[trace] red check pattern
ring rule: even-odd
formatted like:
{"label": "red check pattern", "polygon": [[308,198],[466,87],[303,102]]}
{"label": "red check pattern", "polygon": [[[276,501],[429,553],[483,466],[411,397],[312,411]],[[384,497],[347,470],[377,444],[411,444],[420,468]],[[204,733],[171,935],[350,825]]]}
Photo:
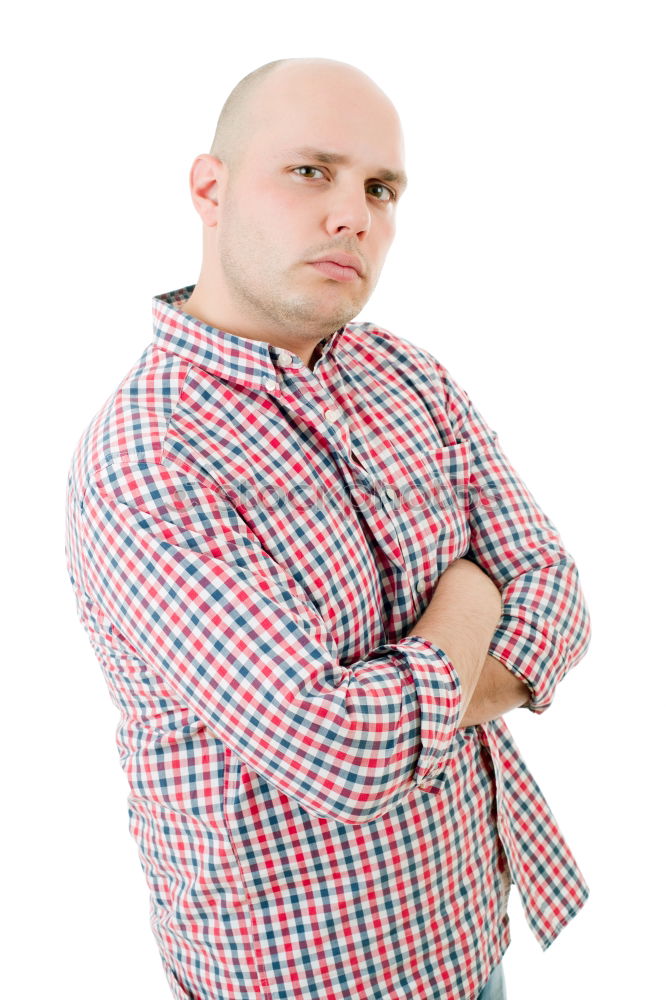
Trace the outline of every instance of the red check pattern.
{"label": "red check pattern", "polygon": [[444,650],[410,632],[447,565],[464,555],[478,563],[502,589],[503,614],[489,651],[528,684],[535,713],[546,709],[561,678],[585,654],[590,624],[575,565],[551,523],[510,465],[496,437],[467,396],[433,355],[370,323],[349,323],[324,341],[313,372],[288,351],[212,328],[183,311],[192,286],[154,297],[154,338],[81,435],[69,471],[66,558],[77,606],[120,716],[116,742],[129,787],[129,825],[150,891],[150,919],[172,995],[180,999],[452,1000],[475,997],[510,943],[506,904],[510,881],[516,885],[532,930],[545,949],[585,901],[588,888],[503,720],[459,729],[460,689],[455,667]]}

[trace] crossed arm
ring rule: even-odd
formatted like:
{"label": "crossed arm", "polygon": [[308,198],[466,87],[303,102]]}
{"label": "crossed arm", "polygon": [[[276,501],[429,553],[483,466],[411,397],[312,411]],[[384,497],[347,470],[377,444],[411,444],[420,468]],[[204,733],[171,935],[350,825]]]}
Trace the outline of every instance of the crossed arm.
{"label": "crossed arm", "polygon": [[[490,579],[474,580],[467,569],[468,584],[477,587],[473,594],[469,589],[461,606],[463,616],[474,608],[492,605],[488,584],[493,584],[501,593],[501,616],[489,645],[483,644],[487,631],[476,629],[468,632],[468,642],[479,651],[472,677],[468,678],[467,691],[461,707],[459,727],[485,723],[521,705],[536,713],[543,712],[550,704],[559,681],[584,654],[590,639],[589,616],[575,564],[553,523],[542,510],[505,455],[497,437],[466,394],[435,358],[436,384],[443,399],[459,455],[457,493],[465,497],[471,543],[463,561],[469,560]],[[466,650],[453,637],[454,647],[464,678]],[[445,634],[440,644],[446,649],[452,635]],[[465,468],[465,449],[469,450],[469,469]],[[449,575],[455,564],[442,575]]]}
{"label": "crossed arm", "polygon": [[496,718],[517,707],[525,705],[529,700],[529,690],[526,684],[506,668],[501,662],[490,655],[486,655],[480,676],[468,705],[459,723],[459,728],[481,724]]}
{"label": "crossed arm", "polygon": [[[71,507],[76,516],[72,565],[85,562],[85,614],[92,608],[112,622],[121,653],[149,664],[176,706],[185,706],[237,757],[313,814],[349,823],[370,822],[441,767],[458,727],[482,723],[525,701],[529,685],[531,711],[545,710],[561,677],[583,656],[589,636],[589,623],[575,567],[553,527],[508,464],[492,432],[451,383],[445,389],[455,418],[456,456],[469,458],[468,484],[478,501],[470,505],[470,558],[457,560],[442,574],[447,592],[432,622],[432,601],[409,636],[380,645],[352,664],[337,659],[335,640],[328,623],[302,586],[266,550],[226,497],[194,471],[130,458],[99,466]],[[489,607],[479,626],[469,594],[473,571]],[[429,644],[424,629],[424,617],[429,615],[435,633]],[[451,589],[451,580],[462,575],[469,583]]]}
{"label": "crossed arm", "polygon": [[409,634],[419,635],[444,648],[451,657],[458,676],[461,692],[461,715],[458,724],[459,728],[485,723],[530,700],[530,690],[525,682],[489,653],[489,645],[502,614],[503,607],[501,591],[487,573],[472,561],[462,558],[453,562],[440,577],[427,607]]}

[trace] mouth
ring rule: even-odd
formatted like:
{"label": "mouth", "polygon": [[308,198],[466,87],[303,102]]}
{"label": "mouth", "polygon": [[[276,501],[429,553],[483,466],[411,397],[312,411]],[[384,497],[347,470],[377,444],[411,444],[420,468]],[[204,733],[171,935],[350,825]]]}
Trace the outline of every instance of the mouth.
{"label": "mouth", "polygon": [[348,282],[360,279],[360,274],[354,267],[342,265],[330,260],[321,260],[310,263],[311,265],[326,277],[341,282]]}

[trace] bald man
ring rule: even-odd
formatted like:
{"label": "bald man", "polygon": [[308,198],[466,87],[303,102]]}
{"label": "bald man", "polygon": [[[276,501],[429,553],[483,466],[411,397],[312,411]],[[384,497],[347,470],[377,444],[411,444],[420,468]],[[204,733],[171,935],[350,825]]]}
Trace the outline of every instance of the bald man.
{"label": "bald man", "polygon": [[500,448],[498,437],[437,357],[381,327],[352,321],[372,293],[395,234],[397,207],[407,185],[401,121],[384,92],[358,68],[326,59],[289,59],[262,66],[239,82],[222,108],[210,153],[196,156],[189,175],[192,200],[202,222],[203,256],[198,282],[154,297],[153,339],[81,435],[69,469],[66,555],[80,615],[121,715],[116,741],[129,785],[129,821],[150,891],[152,925],[171,993],[180,1000],[344,1000],[495,1000],[505,995],[501,961],[509,943],[508,893],[514,883],[537,941],[546,949],[587,898],[588,888],[536,784],[514,744],[503,716],[517,705],[544,712],[559,682],[588,648],[589,620],[574,561]]}

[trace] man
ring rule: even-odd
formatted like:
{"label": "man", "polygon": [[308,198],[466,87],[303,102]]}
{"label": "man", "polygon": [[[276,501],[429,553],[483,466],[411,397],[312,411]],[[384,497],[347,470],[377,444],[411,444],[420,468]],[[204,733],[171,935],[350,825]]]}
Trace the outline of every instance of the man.
{"label": "man", "polygon": [[78,609],[122,715],[117,744],[130,787],[129,817],[151,893],[151,922],[172,994],[178,998],[303,998],[363,1000],[503,997],[501,959],[509,944],[507,894],[514,881],[537,939],[545,949],[584,902],[588,889],[501,716],[519,704],[541,713],[551,702],[558,682],[586,651],[590,624],[574,564],[553,526],[510,466],[493,432],[440,362],[427,352],[371,323],[351,323],[377,283],[396,226],[396,207],[406,183],[401,125],[389,98],[357,68],[329,60],[303,59],[272,62],[242,80],[222,109],[211,153],[195,158],[190,177],[192,198],[203,223],[203,262],[198,283],[154,298],[154,339],[82,435],[72,460],[68,488],[67,560]]}

